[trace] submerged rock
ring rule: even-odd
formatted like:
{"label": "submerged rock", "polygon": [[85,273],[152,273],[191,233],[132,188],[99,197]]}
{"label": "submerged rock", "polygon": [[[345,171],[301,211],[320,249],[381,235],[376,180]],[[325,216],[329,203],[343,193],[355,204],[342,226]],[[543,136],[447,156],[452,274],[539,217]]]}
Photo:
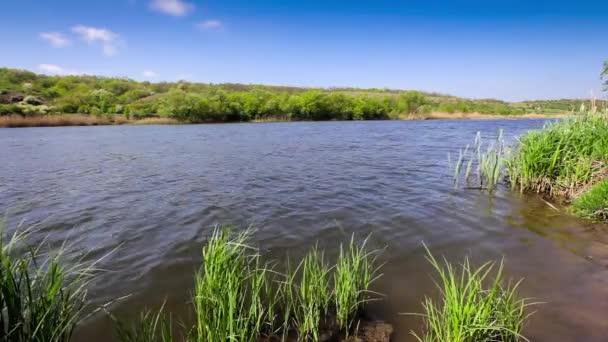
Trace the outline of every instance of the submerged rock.
{"label": "submerged rock", "polygon": [[389,324],[384,322],[378,321],[372,322],[365,322],[361,328],[358,336],[354,337],[350,337],[343,342],[389,342],[393,331],[393,327]]}

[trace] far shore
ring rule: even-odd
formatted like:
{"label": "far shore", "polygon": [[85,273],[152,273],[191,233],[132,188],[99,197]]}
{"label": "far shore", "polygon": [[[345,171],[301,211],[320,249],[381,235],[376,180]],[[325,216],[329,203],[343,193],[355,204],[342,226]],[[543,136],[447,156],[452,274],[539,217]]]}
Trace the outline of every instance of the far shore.
{"label": "far shore", "polygon": [[[101,116],[70,114],[56,114],[49,115],[25,117],[16,115],[12,116],[4,116],[0,117],[0,128],[39,127],[82,126],[121,125],[161,125],[190,124],[187,122],[182,122],[172,118],[151,117],[140,119],[128,119],[121,115],[111,115]],[[553,115],[533,113],[517,115],[486,114],[476,113],[456,113],[435,112],[427,114],[419,114],[401,115],[393,120],[484,120],[511,119],[515,120],[520,119],[547,118],[562,118],[568,116],[564,114],[553,114]],[[286,120],[282,118],[269,118],[261,120],[253,120],[248,122],[262,123],[265,122],[295,122],[300,120]]]}

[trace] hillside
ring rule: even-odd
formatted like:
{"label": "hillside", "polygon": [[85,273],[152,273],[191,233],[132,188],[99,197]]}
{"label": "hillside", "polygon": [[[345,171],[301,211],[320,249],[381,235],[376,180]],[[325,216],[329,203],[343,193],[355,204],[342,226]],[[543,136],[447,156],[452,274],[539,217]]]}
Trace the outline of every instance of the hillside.
{"label": "hillside", "polygon": [[[512,103],[491,99],[466,99],[453,96],[415,91],[383,89],[331,88],[310,88],[227,83],[223,84],[195,83],[182,81],[173,83],[163,82],[158,83],[140,82],[124,78],[112,78],[93,76],[46,76],[23,70],[0,68],[0,115],[36,116],[50,114],[79,114],[100,116],[121,115],[128,119],[138,119],[150,117],[164,117],[186,122],[215,122],[265,120],[356,120],[402,118],[406,116],[422,116],[433,112],[452,113],[474,113],[504,115],[520,115],[528,113],[549,114],[562,114],[578,109],[588,101],[579,99],[545,100]],[[605,101],[598,106],[606,106]]]}

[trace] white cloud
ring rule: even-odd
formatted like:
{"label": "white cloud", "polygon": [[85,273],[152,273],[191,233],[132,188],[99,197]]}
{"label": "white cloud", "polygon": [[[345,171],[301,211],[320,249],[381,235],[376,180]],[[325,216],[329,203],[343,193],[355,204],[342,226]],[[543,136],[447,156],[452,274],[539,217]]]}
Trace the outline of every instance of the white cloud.
{"label": "white cloud", "polygon": [[194,5],[190,3],[186,2],[182,0],[152,0],[151,5],[150,5],[152,9],[169,15],[176,16],[182,16],[186,15],[194,10]]}
{"label": "white cloud", "polygon": [[58,32],[43,32],[39,34],[39,37],[49,43],[52,47],[59,48],[65,47],[71,44],[71,41],[66,37],[62,34]]}
{"label": "white cloud", "polygon": [[223,25],[222,21],[215,19],[211,19],[213,20],[206,20],[201,22],[197,24],[197,27],[204,30],[209,30],[220,29],[224,26]]}
{"label": "white cloud", "polygon": [[72,32],[79,36],[83,40],[91,44],[101,43],[104,55],[109,56],[114,56],[117,52],[117,40],[119,39],[119,35],[107,29],[103,28],[99,28],[82,25],[78,25],[71,28]]}
{"label": "white cloud", "polygon": [[142,75],[147,78],[154,78],[158,76],[159,75],[155,72],[150,70],[147,70],[143,72]]}
{"label": "white cloud", "polygon": [[56,75],[76,75],[83,74],[83,73],[68,69],[62,67],[57,65],[51,64],[39,64],[38,66],[38,70],[43,73],[47,74]]}

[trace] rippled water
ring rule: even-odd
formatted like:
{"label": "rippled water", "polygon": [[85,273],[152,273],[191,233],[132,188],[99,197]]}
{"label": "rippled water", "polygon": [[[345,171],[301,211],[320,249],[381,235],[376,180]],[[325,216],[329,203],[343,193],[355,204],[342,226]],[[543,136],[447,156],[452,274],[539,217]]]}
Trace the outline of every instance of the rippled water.
{"label": "rippled water", "polygon": [[[492,135],[501,127],[509,140],[527,130],[543,127],[543,120],[416,121],[285,123],[166,126],[128,126],[0,129],[0,211],[7,213],[7,227],[14,227],[21,221],[41,227],[37,239],[48,235],[51,242],[69,239],[72,249],[97,258],[117,249],[99,265],[108,270],[91,287],[90,296],[96,306],[125,295],[132,295],[109,307],[120,314],[134,313],[147,306],[157,307],[167,297],[169,308],[179,316],[185,316],[195,268],[201,264],[200,248],[215,224],[257,227],[255,241],[270,257],[299,256],[318,240],[331,256],[339,244],[353,233],[362,236],[371,232],[374,246],[385,247],[383,275],[374,288],[387,297],[370,308],[372,316],[392,322],[397,332],[393,341],[412,341],[408,331],[421,328],[419,320],[399,313],[420,311],[424,294],[436,294],[421,244],[423,240],[433,252],[457,261],[469,253],[476,261],[505,258],[507,275],[517,278],[524,277],[523,294],[543,302],[524,331],[532,341],[607,341],[608,329],[608,245],[606,229],[552,209],[539,198],[502,189],[494,196],[475,190],[454,190],[447,169],[447,155],[471,142],[477,130]],[[111,341],[107,318],[99,314],[87,320],[77,332],[76,341]]]}

